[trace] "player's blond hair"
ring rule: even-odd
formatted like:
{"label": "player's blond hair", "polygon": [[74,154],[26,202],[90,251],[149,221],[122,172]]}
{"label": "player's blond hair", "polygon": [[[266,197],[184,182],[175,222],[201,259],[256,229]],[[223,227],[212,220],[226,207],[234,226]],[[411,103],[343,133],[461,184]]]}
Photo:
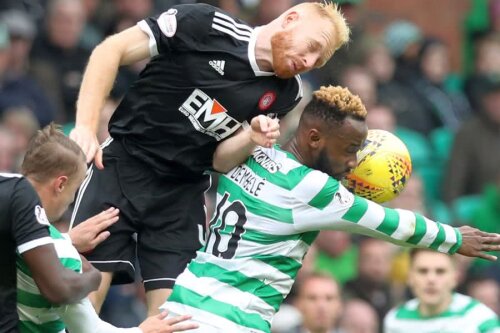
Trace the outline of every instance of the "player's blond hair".
{"label": "player's blond hair", "polygon": [[336,50],[337,50],[349,41],[350,29],[343,15],[336,4],[326,0],[322,2],[307,2],[296,5],[295,8],[304,8],[311,9],[322,18],[330,20],[333,27],[333,37],[330,41],[330,43],[321,58],[319,67],[323,66],[332,56]]}
{"label": "player's blond hair", "polygon": [[41,130],[38,130],[30,142],[21,167],[23,175],[41,183],[49,180],[53,177],[63,174],[70,176],[76,174],[85,163],[85,156],[83,152],[76,142],[65,136],[57,125],[52,123]]}

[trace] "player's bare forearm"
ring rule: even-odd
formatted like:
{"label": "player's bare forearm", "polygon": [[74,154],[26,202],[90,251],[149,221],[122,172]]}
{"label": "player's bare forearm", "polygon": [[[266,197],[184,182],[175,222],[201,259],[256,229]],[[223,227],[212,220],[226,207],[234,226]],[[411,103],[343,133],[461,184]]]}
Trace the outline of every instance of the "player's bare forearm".
{"label": "player's bare forearm", "polygon": [[119,66],[126,65],[145,59],[149,56],[148,37],[139,27],[135,26],[115,35],[109,37],[95,48],[92,53],[85,71],[79,93],[77,104],[76,126],[83,126],[87,127],[95,133],[97,130],[100,112],[111,90],[117,75]]}
{"label": "player's bare forearm", "polygon": [[279,129],[279,120],[264,115],[260,115],[253,118],[249,127],[241,130],[231,137],[219,144],[213,156],[213,169],[222,173],[226,173],[236,166],[244,162],[253,152],[256,146],[271,147],[276,141],[280,134]]}
{"label": "player's bare forearm", "polygon": [[236,134],[222,142],[218,146],[213,157],[213,169],[221,173],[225,173],[229,171],[233,168],[242,163],[251,155],[256,147],[256,144],[251,139],[251,128],[247,128],[241,130]]}
{"label": "player's bare forearm", "polygon": [[75,302],[84,297],[90,292],[97,289],[101,280],[100,272],[93,267],[89,265],[84,274],[79,274],[63,267],[60,262],[55,251],[54,246],[51,244],[38,247],[23,253],[23,259],[27,264],[38,287],[43,296],[53,304],[66,304]]}
{"label": "player's bare forearm", "polygon": [[82,82],[77,103],[76,126],[84,126],[88,128],[94,133],[97,131],[100,113],[106,98],[110,92],[118,71],[120,55],[111,50],[110,45],[105,41],[94,49],[88,63]]}

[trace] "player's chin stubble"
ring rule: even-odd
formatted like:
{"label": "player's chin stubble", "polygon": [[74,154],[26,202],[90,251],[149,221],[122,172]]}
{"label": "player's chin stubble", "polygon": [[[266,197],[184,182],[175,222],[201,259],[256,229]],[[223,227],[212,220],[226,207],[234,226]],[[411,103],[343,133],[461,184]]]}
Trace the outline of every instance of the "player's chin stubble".
{"label": "player's chin stubble", "polygon": [[272,52],[273,62],[273,69],[276,75],[281,78],[285,79],[292,78],[296,74],[291,70],[287,61],[286,55],[286,51],[290,49],[292,44],[290,34],[284,31],[281,31],[274,34],[271,39]]}

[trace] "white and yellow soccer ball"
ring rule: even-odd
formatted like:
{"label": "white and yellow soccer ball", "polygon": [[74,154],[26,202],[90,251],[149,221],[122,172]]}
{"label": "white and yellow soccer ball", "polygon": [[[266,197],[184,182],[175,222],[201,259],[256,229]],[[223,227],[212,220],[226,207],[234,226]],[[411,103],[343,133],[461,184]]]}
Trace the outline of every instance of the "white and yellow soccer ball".
{"label": "white and yellow soccer ball", "polygon": [[361,149],[357,154],[358,164],[342,181],[343,185],[355,194],[378,203],[382,203],[391,200],[401,192],[410,176],[412,169],[412,165],[410,155],[407,148],[403,142],[393,134],[387,131],[374,129],[369,131],[366,140]]}

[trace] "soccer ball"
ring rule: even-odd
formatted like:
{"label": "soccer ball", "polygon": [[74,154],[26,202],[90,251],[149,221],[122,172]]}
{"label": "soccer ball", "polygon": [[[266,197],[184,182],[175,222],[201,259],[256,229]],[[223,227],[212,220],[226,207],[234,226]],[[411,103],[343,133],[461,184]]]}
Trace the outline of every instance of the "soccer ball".
{"label": "soccer ball", "polygon": [[406,146],[401,140],[391,133],[383,130],[374,130],[368,130],[368,136],[361,149],[357,154],[358,164],[342,181],[343,185],[355,194],[378,203],[382,203],[390,200],[397,196],[402,190],[411,174],[412,169],[411,158]]}

